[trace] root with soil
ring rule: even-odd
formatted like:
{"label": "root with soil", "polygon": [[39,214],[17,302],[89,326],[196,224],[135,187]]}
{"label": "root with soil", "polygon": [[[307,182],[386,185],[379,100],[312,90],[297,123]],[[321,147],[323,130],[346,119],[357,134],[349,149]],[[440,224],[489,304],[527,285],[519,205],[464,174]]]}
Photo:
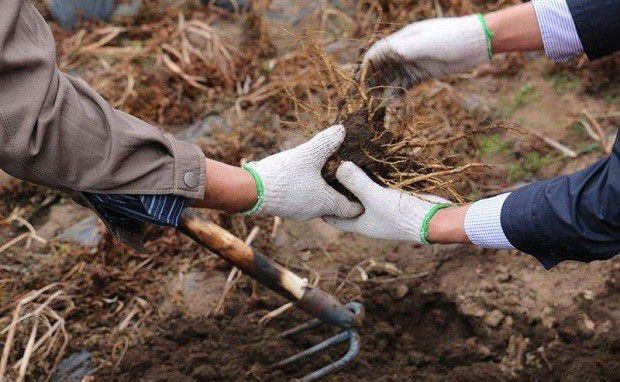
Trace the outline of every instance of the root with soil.
{"label": "root with soil", "polygon": [[462,203],[473,189],[464,176],[472,176],[481,169],[489,166],[479,162],[476,141],[477,136],[499,128],[501,124],[491,121],[481,112],[465,110],[458,96],[453,93],[450,84],[437,81],[421,84],[399,96],[386,97],[373,95],[373,87],[367,90],[362,81],[356,80],[356,68],[339,65],[336,57],[328,55],[323,44],[305,36],[300,43],[300,53],[294,59],[301,62],[306,71],[305,75],[283,85],[287,102],[294,101],[292,111],[288,116],[288,124],[303,131],[315,132],[333,124],[343,123],[347,133],[344,141],[337,153],[332,157],[323,170],[323,175],[329,183],[341,192],[348,193],[335,179],[335,172],[341,161],[352,161],[362,168],[371,178],[382,185],[410,192],[422,193],[433,192]]}

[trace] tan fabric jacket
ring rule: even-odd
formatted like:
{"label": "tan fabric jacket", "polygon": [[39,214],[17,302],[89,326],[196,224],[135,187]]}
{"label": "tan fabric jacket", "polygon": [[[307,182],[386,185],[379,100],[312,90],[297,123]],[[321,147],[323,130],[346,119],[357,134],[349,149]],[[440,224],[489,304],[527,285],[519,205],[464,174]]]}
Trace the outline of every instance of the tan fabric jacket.
{"label": "tan fabric jacket", "polygon": [[206,176],[204,154],[195,145],[179,140],[140,120],[113,108],[84,82],[59,71],[56,65],[55,45],[49,27],[30,2],[22,0],[0,0],[0,167],[17,178],[68,192],[78,200],[81,192],[140,194],[174,194],[196,199],[203,198]]}

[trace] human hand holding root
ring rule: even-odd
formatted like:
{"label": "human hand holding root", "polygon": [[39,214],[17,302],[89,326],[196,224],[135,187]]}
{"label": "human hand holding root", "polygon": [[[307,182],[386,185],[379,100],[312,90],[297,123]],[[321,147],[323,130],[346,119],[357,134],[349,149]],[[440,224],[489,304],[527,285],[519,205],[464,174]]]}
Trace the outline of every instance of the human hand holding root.
{"label": "human hand holding root", "polygon": [[257,162],[248,163],[244,167],[255,179],[257,188],[258,200],[248,214],[268,214],[294,220],[306,220],[326,216],[332,216],[342,218],[352,218],[362,213],[362,207],[357,203],[351,201],[331,187],[327,183],[321,175],[322,168],[331,155],[335,153],[345,138],[345,128],[341,125],[335,125],[319,133],[309,141],[297,147],[271,156]]}
{"label": "human hand holding root", "polygon": [[363,58],[363,64],[365,68],[365,78],[370,86],[384,86],[407,89],[425,79],[455,73],[471,70],[478,65],[489,60],[491,56],[489,30],[481,15],[474,15],[465,17],[432,19],[410,24],[397,32],[373,44]]}
{"label": "human hand holding root", "polygon": [[542,40],[533,6],[527,3],[484,15],[480,14],[458,17],[437,18],[411,23],[400,30],[373,44],[363,57],[362,70],[367,85],[371,87],[384,87],[406,89],[426,79],[470,71],[479,65],[489,61],[494,53],[500,53],[510,51],[526,51],[542,49]]}
{"label": "human hand holding root", "polygon": [[311,140],[296,147],[247,164],[242,168],[229,165],[207,159],[207,185],[204,199],[194,206],[223,210],[232,213],[245,211],[247,215],[261,214],[277,216],[288,219],[301,221],[326,216],[345,218],[352,218],[362,213],[363,209],[359,203],[352,202],[329,185],[321,175],[321,170],[328,158],[336,152],[345,138],[345,128],[341,125],[335,125],[315,135]]}
{"label": "human hand holding root", "polygon": [[448,200],[432,195],[415,195],[380,186],[371,180],[365,172],[351,162],[343,162],[339,167],[336,173],[337,179],[358,198],[365,208],[364,214],[352,219],[340,218],[324,218],[327,222],[344,231],[359,233],[373,238],[414,242],[424,244],[431,242],[444,243],[465,243],[469,242],[463,230],[464,211],[462,207],[452,207]]}

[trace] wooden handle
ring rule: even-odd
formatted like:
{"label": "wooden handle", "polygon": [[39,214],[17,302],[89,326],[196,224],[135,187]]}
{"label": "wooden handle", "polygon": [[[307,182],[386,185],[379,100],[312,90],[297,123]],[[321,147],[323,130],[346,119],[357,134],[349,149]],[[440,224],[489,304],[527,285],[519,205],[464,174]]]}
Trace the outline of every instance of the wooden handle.
{"label": "wooden handle", "polygon": [[290,300],[298,301],[304,296],[307,284],[307,280],[300,277],[274,261],[255,251],[241,240],[223,228],[212,222],[203,220],[186,210],[180,219],[179,230],[223,258],[246,274],[256,279],[266,286]]}
{"label": "wooden handle", "polygon": [[223,228],[212,222],[202,219],[186,210],[181,217],[178,230],[185,234],[223,258],[246,274],[256,279],[264,285],[288,299],[297,303],[298,307],[312,316],[325,322],[345,328],[361,325],[361,314],[356,314],[342,304],[333,296],[317,288],[307,286],[307,281],[276,262],[255,251],[241,240]]}

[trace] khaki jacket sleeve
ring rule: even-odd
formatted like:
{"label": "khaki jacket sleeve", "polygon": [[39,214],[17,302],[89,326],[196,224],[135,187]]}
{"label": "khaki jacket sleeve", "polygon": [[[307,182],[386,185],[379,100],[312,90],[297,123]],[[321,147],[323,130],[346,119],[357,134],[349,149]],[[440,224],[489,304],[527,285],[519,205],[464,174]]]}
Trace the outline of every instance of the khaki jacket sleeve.
{"label": "khaki jacket sleeve", "polygon": [[57,67],[54,41],[49,28],[41,16],[27,0],[0,0],[0,167],[17,178],[76,194],[82,192],[139,194],[174,194],[196,199],[203,198],[206,179],[205,159],[200,149],[194,145],[177,139],[140,120],[113,108],[83,81],[61,72]]}

